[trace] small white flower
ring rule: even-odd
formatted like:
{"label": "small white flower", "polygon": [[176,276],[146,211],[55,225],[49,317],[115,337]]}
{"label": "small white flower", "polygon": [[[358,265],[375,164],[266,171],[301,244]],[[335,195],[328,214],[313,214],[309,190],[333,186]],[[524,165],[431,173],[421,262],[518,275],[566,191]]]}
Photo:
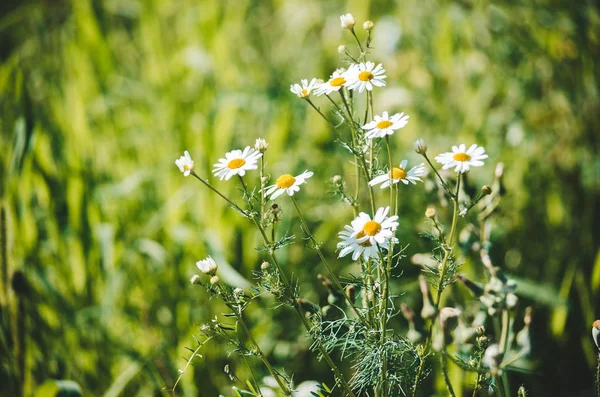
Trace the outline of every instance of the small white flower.
{"label": "small white flower", "polygon": [[182,156],[174,162],[178,167],[185,177],[189,176],[190,174],[193,170],[194,166],[194,162],[191,157],[188,151],[184,151],[184,156]]}
{"label": "small white flower", "polygon": [[372,21],[368,20],[363,23],[363,28],[367,31],[373,30],[374,24]]}
{"label": "small white flower", "polygon": [[290,174],[285,174],[278,177],[275,184],[266,188],[265,193],[271,200],[275,200],[278,197],[285,192],[290,196],[293,196],[295,192],[300,190],[299,186],[306,182],[306,178],[307,179],[313,176],[313,172],[306,171],[301,174],[295,177]]}
{"label": "small white flower", "polygon": [[340,16],[341,26],[342,28],[351,30],[354,28],[355,24],[355,20],[352,14],[348,13]]}
{"label": "small white flower", "polygon": [[387,111],[384,111],[381,116],[376,115],[374,120],[361,127],[363,129],[368,131],[364,135],[370,139],[383,137],[387,135],[392,135],[395,130],[402,128],[407,125],[409,116],[402,113],[397,113],[390,117],[389,116]]}
{"label": "small white flower", "polygon": [[307,98],[311,95],[312,91],[317,85],[317,79],[313,78],[309,83],[307,79],[301,79],[301,85],[296,83],[290,86],[290,91],[299,97],[303,99]]}
{"label": "small white flower", "polygon": [[254,170],[258,168],[257,163],[258,159],[262,156],[262,153],[248,146],[243,150],[234,150],[226,153],[225,158],[219,159],[219,163],[215,164],[214,165],[213,173],[221,179],[229,180],[232,176],[237,175],[244,176],[247,170]]}
{"label": "small white flower", "polygon": [[345,72],[341,72],[337,70],[331,75],[329,80],[318,85],[314,90],[315,95],[319,96],[324,94],[328,95],[335,91],[339,91],[347,82],[346,76]]}
{"label": "small white flower", "polygon": [[216,272],[218,267],[215,261],[210,256],[205,259],[197,262],[196,263],[196,264],[199,270],[205,274],[214,275]]}
{"label": "small white flower", "polygon": [[384,79],[388,77],[385,74],[385,69],[383,69],[382,64],[375,65],[373,62],[369,62],[356,64],[351,66],[346,74],[349,81],[347,85],[348,89],[357,90],[361,93],[366,89],[369,91],[373,91],[373,86],[381,87],[386,85]]}
{"label": "small white flower", "polygon": [[443,169],[449,169],[454,167],[456,172],[463,173],[468,172],[471,166],[475,167],[484,165],[482,160],[488,158],[488,154],[485,154],[485,149],[475,144],[471,145],[467,151],[465,143],[460,145],[452,147],[452,152],[443,153],[435,157],[435,159],[438,163],[443,164]]}
{"label": "small white flower", "polygon": [[261,152],[265,152],[268,148],[269,145],[268,144],[265,139],[261,138],[257,138],[255,142],[255,144],[254,148],[259,151]]}
{"label": "small white flower", "polygon": [[370,187],[381,183],[381,189],[389,187],[391,181],[391,184],[395,184],[401,181],[403,183],[407,185],[411,183],[416,185],[416,181],[423,182],[420,178],[426,172],[423,162],[407,171],[406,172],[407,160],[403,160],[398,167],[392,167],[392,171],[378,176],[369,182]]}
{"label": "small white flower", "polygon": [[379,254],[379,249],[388,249],[391,240],[395,244],[398,240],[394,237],[394,233],[398,225],[398,216],[387,217],[390,207],[381,207],[377,211],[372,220],[366,213],[361,213],[352,221],[350,226],[346,225],[345,230],[339,233],[339,236],[342,241],[338,243],[337,247],[341,249],[339,257],[345,256],[352,252],[352,259],[357,260],[361,255],[366,259],[371,257],[376,258]]}

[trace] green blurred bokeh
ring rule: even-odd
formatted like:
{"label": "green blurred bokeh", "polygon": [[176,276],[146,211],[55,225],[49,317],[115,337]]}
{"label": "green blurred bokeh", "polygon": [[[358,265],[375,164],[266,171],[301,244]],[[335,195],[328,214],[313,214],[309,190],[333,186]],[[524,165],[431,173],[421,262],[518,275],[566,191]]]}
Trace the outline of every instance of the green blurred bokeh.
{"label": "green blurred bokeh", "polygon": [[[366,18],[375,21],[372,59],[385,64],[389,84],[375,94],[375,111],[403,111],[411,116],[409,125],[393,138],[399,156],[417,161],[411,142],[425,137],[432,152],[446,151],[452,144],[476,142],[486,147],[490,161],[471,176],[474,185],[491,182],[496,161],[505,163],[506,194],[494,228],[492,255],[495,262],[519,280],[521,301],[534,307],[532,370],[510,375],[513,386],[523,382],[533,395],[591,396],[596,352],[590,337],[591,322],[600,315],[600,215],[599,94],[600,14],[595,1],[441,1],[192,0],[5,0],[0,6],[0,196],[7,256],[1,267],[2,327],[0,381],[2,395],[30,395],[48,379],[74,379],[90,397],[169,395],[199,325],[225,310],[188,282],[196,261],[210,254],[232,267],[222,276],[239,284],[239,274],[249,282],[262,259],[254,248],[259,242],[251,227],[193,179],[183,178],[173,161],[187,149],[195,159],[198,172],[209,178],[212,164],[227,151],[253,144],[259,136],[269,140],[268,163],[273,174],[310,169],[316,172],[300,199],[310,221],[333,259],[337,231],[351,219],[351,211],[328,195],[325,181],[335,174],[353,178],[348,156],[335,143],[328,126],[288,89],[301,78],[325,77],[342,64],[337,51],[338,44],[353,45],[352,37],[339,27],[339,15],[351,11],[361,24]],[[248,313],[255,334],[276,364],[295,374],[295,380],[328,380],[325,368],[313,357],[295,319],[284,309],[269,310],[274,303],[266,299]],[[232,390],[222,367],[229,363],[243,378],[246,370],[227,354],[231,348],[215,342],[202,351],[203,356],[183,379],[177,395],[214,396]],[[436,199],[415,188],[403,203],[400,236],[411,255],[427,249],[418,236],[424,209]],[[301,281],[303,294],[316,301],[325,297],[314,277],[322,270],[312,252],[307,258],[300,239],[285,252],[285,263]],[[408,302],[419,301],[414,282],[418,269],[406,261],[405,280],[398,283]],[[483,278],[480,263],[466,263],[465,272]],[[220,189],[235,195],[235,185],[211,179]],[[302,234],[294,219],[285,220],[291,234]],[[340,272],[348,261],[337,261]]]}

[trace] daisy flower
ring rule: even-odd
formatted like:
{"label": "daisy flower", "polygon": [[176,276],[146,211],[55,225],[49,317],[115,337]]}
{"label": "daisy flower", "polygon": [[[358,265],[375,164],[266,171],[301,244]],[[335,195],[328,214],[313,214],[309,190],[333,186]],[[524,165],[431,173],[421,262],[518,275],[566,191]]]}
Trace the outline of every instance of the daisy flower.
{"label": "daisy flower", "polygon": [[373,91],[373,86],[381,87],[386,85],[384,79],[386,78],[385,71],[381,64],[376,65],[372,62],[368,62],[355,65],[348,70],[347,76],[349,81],[347,85],[348,89],[357,90],[361,93],[366,89],[369,91]]}
{"label": "daisy flower", "polygon": [[407,171],[406,168],[407,164],[407,160],[403,160],[398,167],[392,167],[392,171],[378,176],[369,182],[370,187],[381,183],[381,189],[383,189],[390,186],[390,176],[391,178],[391,184],[395,184],[401,181],[403,183],[407,185],[411,183],[416,185],[416,181],[423,181],[419,178],[425,174],[425,168],[423,162]]}
{"label": "daisy flower", "polygon": [[368,131],[364,134],[368,139],[385,137],[387,135],[392,135],[395,130],[402,128],[407,125],[409,116],[402,113],[397,113],[390,117],[389,116],[387,111],[384,111],[381,116],[376,115],[374,120],[361,127],[363,129]]}
{"label": "daisy flower", "polygon": [[338,243],[337,247],[341,249],[338,257],[342,257],[347,255],[352,252],[352,259],[357,260],[361,255],[366,259],[372,257],[376,258],[379,254],[379,248],[389,249],[390,240],[395,244],[398,240],[394,237],[394,233],[398,225],[398,216],[394,216],[388,217],[390,206],[379,208],[372,220],[366,213],[360,213],[351,223],[351,225],[346,225],[345,230],[339,233],[339,236],[342,241]]}
{"label": "daisy flower", "polygon": [[328,95],[335,91],[339,91],[347,82],[346,76],[346,72],[343,72],[336,70],[331,76],[329,80],[318,85],[314,90],[315,95],[319,96],[324,94]]}
{"label": "daisy flower", "polygon": [[265,194],[271,198],[271,200],[275,200],[278,197],[285,192],[290,196],[293,196],[295,192],[300,190],[299,186],[306,182],[306,178],[307,179],[313,176],[313,172],[306,171],[301,174],[295,177],[290,174],[285,174],[278,177],[275,184],[266,188]]}
{"label": "daisy flower", "polygon": [[234,150],[225,154],[225,158],[219,159],[219,163],[215,164],[214,165],[213,173],[221,179],[229,180],[232,176],[237,175],[244,176],[246,171],[257,169],[257,161],[263,154],[249,146],[242,150]]}
{"label": "daisy flower", "polygon": [[206,259],[198,261],[196,264],[198,268],[201,272],[205,274],[214,275],[216,272],[218,267],[215,261],[210,256],[206,258]]}
{"label": "daisy flower", "polygon": [[313,78],[309,84],[308,80],[304,79],[301,80],[301,85],[296,83],[290,86],[290,91],[296,95],[300,98],[304,99],[310,96],[312,91],[317,85],[317,79]]}
{"label": "daisy flower", "polygon": [[352,14],[348,13],[340,16],[341,27],[347,29],[351,30],[354,28],[355,24],[355,20]]}
{"label": "daisy flower", "polygon": [[471,166],[476,167],[484,165],[483,160],[489,157],[485,153],[485,149],[475,144],[471,145],[467,151],[465,143],[460,145],[452,147],[452,152],[443,153],[435,157],[435,159],[438,163],[443,164],[443,169],[449,169],[454,167],[456,172],[463,173],[468,172]]}
{"label": "daisy flower", "polygon": [[189,176],[190,174],[193,170],[194,166],[194,162],[191,157],[188,151],[184,151],[184,156],[182,156],[174,162],[178,167],[185,177]]}

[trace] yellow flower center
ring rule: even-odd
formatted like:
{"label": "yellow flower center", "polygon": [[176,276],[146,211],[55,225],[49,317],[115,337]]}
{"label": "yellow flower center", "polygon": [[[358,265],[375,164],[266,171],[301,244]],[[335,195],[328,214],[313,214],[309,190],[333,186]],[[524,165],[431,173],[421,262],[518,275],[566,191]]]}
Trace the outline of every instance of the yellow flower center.
{"label": "yellow flower center", "polygon": [[407,172],[402,168],[398,167],[393,167],[391,173],[392,179],[396,180],[400,180],[405,178],[407,176]]}
{"label": "yellow flower center", "polygon": [[[367,240],[363,242],[358,244],[359,245],[363,247],[369,247],[373,245],[370,242],[368,238]],[[363,231],[361,231],[357,234],[356,238],[358,239],[362,238],[366,236],[366,233]]]}
{"label": "yellow flower center", "polygon": [[389,127],[393,125],[393,122],[387,120],[383,120],[378,123],[377,122],[376,128],[380,129],[384,129]]}
{"label": "yellow flower center", "polygon": [[230,169],[237,169],[243,166],[246,162],[244,159],[234,159],[229,162],[227,166]]}
{"label": "yellow flower center", "polygon": [[288,174],[284,174],[279,177],[276,181],[276,186],[281,189],[283,189],[288,188],[294,184],[295,180],[295,179],[292,175]]}
{"label": "yellow flower center", "polygon": [[372,220],[367,222],[364,224],[362,232],[369,236],[375,236],[381,229],[381,225],[377,222]]}
{"label": "yellow flower center", "polygon": [[471,158],[471,156],[469,154],[465,153],[457,153],[452,157],[457,161],[464,162],[470,160]]}
{"label": "yellow flower center", "polygon": [[308,96],[308,94],[309,94],[307,89],[302,89],[301,91],[301,95],[304,97]]}
{"label": "yellow flower center", "polygon": [[336,87],[341,86],[346,83],[346,81],[344,77],[337,77],[332,79],[331,79],[329,83],[331,86]]}
{"label": "yellow flower center", "polygon": [[188,165],[186,163],[183,167],[185,172],[186,171],[191,170],[191,167]]}
{"label": "yellow flower center", "polygon": [[369,81],[373,79],[374,77],[374,75],[369,71],[362,71],[364,72],[360,72],[358,76],[359,80],[364,81]]}

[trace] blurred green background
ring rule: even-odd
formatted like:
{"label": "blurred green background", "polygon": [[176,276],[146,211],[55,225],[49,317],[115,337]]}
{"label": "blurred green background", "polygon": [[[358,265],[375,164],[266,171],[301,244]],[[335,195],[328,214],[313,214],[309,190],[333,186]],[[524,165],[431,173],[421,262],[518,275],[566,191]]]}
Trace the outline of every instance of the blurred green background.
{"label": "blurred green background", "polygon": [[[0,395],[31,395],[47,379],[73,379],[88,396],[166,396],[184,364],[199,325],[225,310],[188,282],[198,260],[210,254],[249,281],[263,258],[254,249],[259,240],[250,226],[194,180],[183,178],[173,161],[188,149],[194,158],[199,174],[209,177],[212,164],[227,151],[253,144],[259,136],[271,143],[267,154],[272,173],[316,171],[299,201],[330,256],[335,257],[336,232],[351,219],[351,211],[327,194],[326,180],[336,173],[353,180],[348,155],[336,145],[326,124],[288,89],[301,78],[325,77],[342,64],[337,51],[338,44],[353,45],[352,37],[339,27],[339,14],[353,12],[360,37],[364,19],[375,21],[372,59],[385,65],[389,85],[375,93],[375,111],[403,111],[411,116],[409,125],[393,138],[398,156],[417,162],[412,140],[425,137],[432,153],[447,151],[452,144],[478,142],[491,154],[486,166],[471,173],[471,183],[490,183],[496,161],[505,163],[506,194],[494,227],[492,259],[520,281],[521,303],[534,307],[532,370],[510,374],[514,388],[523,382],[533,395],[592,396],[596,348],[590,338],[591,323],[600,315],[600,215],[599,94],[600,14],[596,1],[442,1],[188,0],[4,0],[0,5],[0,196],[2,229]],[[274,302],[265,298],[247,314],[263,349],[298,382],[313,379],[330,381],[324,367],[315,360],[295,318],[285,309],[270,310]],[[183,378],[176,395],[213,396],[232,393],[223,368],[228,363],[243,377],[248,375],[223,343],[211,343]],[[400,236],[410,255],[428,249],[418,236],[425,208],[437,198],[420,185],[403,200]],[[313,252],[307,259],[300,239],[284,253],[286,266],[300,278],[303,295],[318,302],[327,296],[314,277],[322,270]],[[418,294],[414,281],[419,269],[406,261],[405,275],[396,285],[408,302],[418,306]],[[286,201],[282,201],[289,233],[302,234]],[[463,270],[477,279],[484,276],[480,264],[468,262]],[[235,184],[210,179],[227,193],[236,194]],[[241,284],[233,270],[223,270],[223,277]],[[335,262],[340,272],[349,260]]]}

